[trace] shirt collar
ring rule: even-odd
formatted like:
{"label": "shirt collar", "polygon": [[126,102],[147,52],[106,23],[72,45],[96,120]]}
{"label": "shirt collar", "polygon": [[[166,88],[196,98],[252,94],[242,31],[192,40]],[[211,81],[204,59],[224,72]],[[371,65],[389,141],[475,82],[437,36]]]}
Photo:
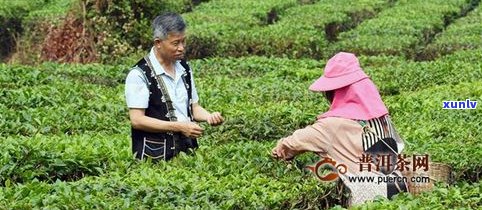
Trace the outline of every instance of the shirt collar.
{"label": "shirt collar", "polygon": [[[154,69],[155,74],[158,75],[167,74],[164,69],[159,62],[156,57],[154,51],[154,47],[152,47],[149,54],[149,58],[151,62]],[[177,60],[175,65],[176,77],[178,77],[185,73],[185,68],[180,64],[180,60]]]}

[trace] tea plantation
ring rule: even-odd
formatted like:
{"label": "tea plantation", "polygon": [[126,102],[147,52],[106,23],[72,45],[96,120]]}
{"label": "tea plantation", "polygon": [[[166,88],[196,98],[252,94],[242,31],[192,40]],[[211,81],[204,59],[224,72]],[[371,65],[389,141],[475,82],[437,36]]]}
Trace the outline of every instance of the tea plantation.
{"label": "tea plantation", "polygon": [[[392,200],[380,199],[354,207],[360,209],[482,209],[482,108],[459,110],[443,109],[443,101],[482,101],[482,12],[479,0],[308,0],[233,1],[229,0],[179,1],[165,0],[158,4],[166,5],[158,12],[169,10],[180,12],[187,22],[188,53],[201,103],[207,110],[220,111],[227,121],[217,128],[201,122],[205,132],[199,140],[200,147],[193,156],[183,154],[168,162],[153,163],[136,161],[131,154],[130,125],[124,95],[124,83],[128,70],[149,49],[142,46],[121,56],[115,53],[98,56],[103,60],[84,64],[47,61],[31,64],[6,61],[0,65],[0,209],[309,209],[342,208],[342,197],[335,189],[336,183],[321,182],[304,167],[319,160],[314,154],[305,154],[290,163],[273,160],[269,155],[277,140],[313,122],[317,115],[328,109],[329,105],[322,95],[308,91],[309,85],[321,75],[327,59],[339,51],[353,52],[359,56],[361,65],[377,86],[397,128],[406,144],[405,154],[428,154],[431,160],[451,165],[456,179],[453,184],[436,183],[434,190],[419,195],[399,194]],[[15,3],[0,0],[0,22],[8,28],[15,20],[21,22],[23,29],[16,32],[28,31],[39,16],[54,19],[78,8],[77,1],[19,1]],[[110,2],[106,11],[123,11],[142,1],[119,1]],[[142,26],[148,40],[150,36],[148,25],[140,21],[137,26]],[[129,37],[114,36],[116,43],[128,43]],[[88,8],[104,1],[81,1]],[[14,28],[0,29],[0,34],[11,32]],[[148,5],[155,1],[144,1]]]}

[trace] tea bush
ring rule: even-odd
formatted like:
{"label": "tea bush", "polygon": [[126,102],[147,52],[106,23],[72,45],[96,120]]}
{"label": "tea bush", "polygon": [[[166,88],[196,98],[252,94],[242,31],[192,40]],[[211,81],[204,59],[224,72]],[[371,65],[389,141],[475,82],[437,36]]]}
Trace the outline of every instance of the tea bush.
{"label": "tea bush", "polygon": [[[398,130],[405,142],[405,154],[429,154],[430,160],[451,165],[457,182],[449,186],[437,182],[435,189],[417,196],[402,192],[392,200],[380,199],[355,207],[355,209],[456,208],[476,209],[481,207],[480,178],[482,167],[480,109],[452,110],[443,109],[443,101],[482,101],[482,52],[476,39],[480,13],[479,1],[452,0],[448,1],[300,1],[288,0],[250,1],[229,1],[213,0],[208,2],[192,1],[167,1],[151,2],[145,7],[138,7],[143,2],[111,1],[86,1],[88,7],[97,9],[88,13],[111,25],[118,22],[126,23],[120,29],[99,28],[113,33],[112,45],[107,44],[108,59],[117,60],[111,64],[63,64],[47,62],[37,65],[0,64],[0,148],[4,149],[0,157],[0,209],[30,209],[35,208],[58,209],[178,209],[299,209],[342,208],[342,196],[335,188],[335,183],[320,182],[304,167],[319,160],[315,154],[305,154],[290,162],[276,161],[269,156],[278,139],[314,122],[317,115],[327,110],[329,105],[322,95],[308,91],[309,85],[323,74],[326,58],[340,49],[356,52],[363,68],[376,84]],[[131,154],[130,126],[124,96],[124,81],[129,69],[140,57],[136,54],[116,54],[110,47],[130,39],[138,40],[130,51],[137,51],[137,45],[147,45],[143,32],[149,22],[138,21],[166,9],[182,12],[188,23],[188,38],[192,55],[205,59],[190,59],[201,104],[208,110],[222,112],[227,122],[216,128],[200,122],[205,131],[199,139],[200,148],[192,155],[182,154],[169,162],[136,161]],[[67,8],[67,1],[43,1],[28,3],[21,1],[0,6],[20,9],[10,15],[25,18]],[[425,61],[416,57],[433,48],[437,55]],[[150,8],[146,13],[126,14],[131,9],[140,11]]]}
{"label": "tea bush", "polygon": [[384,54],[387,55],[401,55],[410,58],[415,58],[417,54],[421,51],[434,35],[443,30],[445,26],[444,24],[449,24],[465,10],[469,9],[471,5],[469,1],[463,0],[443,1],[437,0],[431,1],[397,1],[393,7],[383,11],[374,19],[369,20],[362,23],[355,29],[340,34],[340,42],[336,44],[338,50],[345,50],[361,54],[374,55]]}
{"label": "tea bush", "polygon": [[481,35],[482,33],[480,25],[480,21],[482,18],[482,12],[479,7],[472,11],[465,17],[461,18],[457,20],[452,24],[448,26],[444,32],[437,35],[434,42],[428,45],[425,54],[430,58],[438,57],[441,55],[452,53],[459,50],[466,49],[478,49],[482,48],[482,39]]}

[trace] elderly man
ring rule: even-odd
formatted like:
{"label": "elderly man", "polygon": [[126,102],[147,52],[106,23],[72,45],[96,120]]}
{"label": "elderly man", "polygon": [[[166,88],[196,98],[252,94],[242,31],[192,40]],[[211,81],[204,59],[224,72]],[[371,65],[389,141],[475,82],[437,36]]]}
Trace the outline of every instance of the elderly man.
{"label": "elderly man", "polygon": [[185,32],[186,24],[180,15],[173,13],[167,13],[155,18],[152,23],[153,33],[153,46],[148,54],[138,62],[130,71],[126,79],[125,90],[125,95],[131,123],[132,151],[138,159],[150,158],[154,160],[169,160],[181,152],[187,152],[198,147],[196,138],[202,135],[203,129],[195,122],[206,121],[211,125],[220,125],[224,120],[219,112],[210,113],[198,104],[198,96],[191,69],[184,59],[185,45]]}

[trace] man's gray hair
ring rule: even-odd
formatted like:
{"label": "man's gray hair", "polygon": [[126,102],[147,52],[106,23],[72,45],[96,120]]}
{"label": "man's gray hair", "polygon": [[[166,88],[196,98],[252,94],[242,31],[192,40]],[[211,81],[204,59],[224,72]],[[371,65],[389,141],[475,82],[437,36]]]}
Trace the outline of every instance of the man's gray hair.
{"label": "man's gray hair", "polygon": [[159,39],[163,40],[166,39],[169,33],[181,33],[185,31],[186,25],[182,17],[178,14],[169,12],[162,15],[158,16],[154,19],[152,23],[153,33],[153,39]]}

